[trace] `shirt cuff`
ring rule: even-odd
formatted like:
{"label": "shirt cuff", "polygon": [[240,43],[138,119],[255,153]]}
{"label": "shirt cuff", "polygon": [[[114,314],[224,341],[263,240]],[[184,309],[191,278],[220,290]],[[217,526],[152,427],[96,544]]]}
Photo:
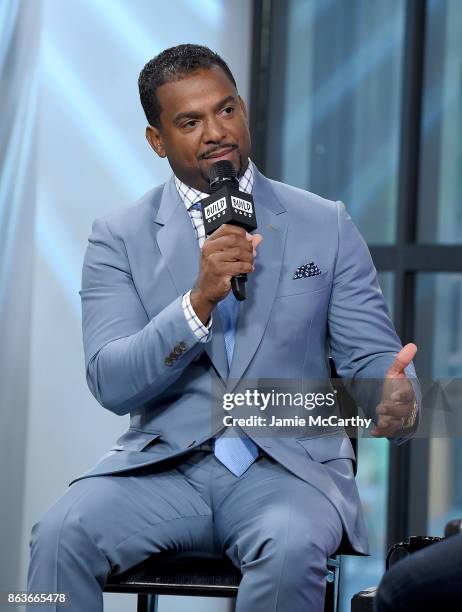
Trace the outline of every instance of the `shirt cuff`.
{"label": "shirt cuff", "polygon": [[211,338],[212,314],[206,326],[203,324],[196,314],[191,304],[190,297],[191,290],[183,295],[182,304],[184,315],[193,333],[196,337],[198,341],[203,343],[208,342]]}

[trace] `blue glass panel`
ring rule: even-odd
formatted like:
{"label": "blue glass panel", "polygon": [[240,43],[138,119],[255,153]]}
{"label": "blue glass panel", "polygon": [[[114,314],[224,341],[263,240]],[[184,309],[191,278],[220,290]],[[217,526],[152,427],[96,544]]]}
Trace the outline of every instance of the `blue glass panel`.
{"label": "blue glass panel", "polygon": [[445,244],[460,244],[462,240],[462,138],[462,85],[461,68],[462,46],[462,3],[458,0],[429,0],[428,5],[425,68],[425,89],[423,101],[420,199],[418,226],[418,237],[421,242]]}
{"label": "blue glass panel", "polygon": [[273,64],[271,69],[267,153],[267,169],[270,176],[309,190],[331,199],[343,201],[369,244],[390,244],[394,242],[399,160],[399,140],[403,35],[405,2],[401,0],[328,0],[288,0],[285,16],[286,30],[283,43],[279,32],[273,44]]}
{"label": "blue glass panel", "polygon": [[[371,557],[342,556],[341,573],[340,604],[341,612],[350,612],[350,598],[360,590],[367,587],[377,585],[384,571],[384,554],[386,543],[386,538],[388,475],[389,442],[385,439],[374,439],[368,438],[358,440],[358,470],[356,478],[368,530]],[[393,307],[393,288],[394,274],[390,272],[380,272],[378,277],[390,314]]]}
{"label": "blue glass panel", "polygon": [[[462,378],[462,273],[422,273],[417,275],[416,292],[416,341],[419,347],[419,352],[417,364],[425,376],[437,378],[444,387],[453,378]],[[462,442],[460,438],[442,437],[435,437],[430,440],[430,457],[428,517],[428,534],[442,535],[446,522],[454,518],[462,518],[462,488],[460,474],[462,463]]]}

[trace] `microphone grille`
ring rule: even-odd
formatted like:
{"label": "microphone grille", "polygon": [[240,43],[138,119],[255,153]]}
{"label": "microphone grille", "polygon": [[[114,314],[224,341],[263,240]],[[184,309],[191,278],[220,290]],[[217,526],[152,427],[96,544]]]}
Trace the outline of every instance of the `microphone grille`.
{"label": "microphone grille", "polygon": [[216,185],[218,186],[223,180],[232,182],[237,181],[236,174],[233,164],[228,160],[220,160],[212,165],[210,169],[209,177],[209,181],[212,188]]}

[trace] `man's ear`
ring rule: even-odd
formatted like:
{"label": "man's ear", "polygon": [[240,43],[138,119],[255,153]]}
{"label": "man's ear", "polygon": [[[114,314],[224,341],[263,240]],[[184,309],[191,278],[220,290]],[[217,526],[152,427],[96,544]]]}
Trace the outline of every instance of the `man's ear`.
{"label": "man's ear", "polygon": [[149,125],[148,125],[145,132],[146,138],[148,142],[151,147],[159,157],[164,158],[166,157],[166,153],[163,145],[163,141],[159,128]]}
{"label": "man's ear", "polygon": [[248,115],[246,105],[243,99],[239,96],[239,103],[242,111],[247,121],[248,121]]}

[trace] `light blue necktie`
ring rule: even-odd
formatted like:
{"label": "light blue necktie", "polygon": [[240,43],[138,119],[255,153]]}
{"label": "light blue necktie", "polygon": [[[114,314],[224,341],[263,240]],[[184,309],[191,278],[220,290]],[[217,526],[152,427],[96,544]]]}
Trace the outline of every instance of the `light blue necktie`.
{"label": "light blue necktie", "polygon": [[[258,449],[254,442],[246,436],[242,438],[236,435],[230,436],[226,436],[226,432],[215,440],[214,453],[218,460],[224,464],[228,469],[238,477],[242,475],[255,460],[258,455]],[[239,309],[239,305],[231,290],[226,298],[218,303],[217,307],[222,326],[227,356],[229,367],[231,367],[232,358],[234,349],[236,325]]]}
{"label": "light blue necktie", "polygon": [[[226,431],[222,435],[215,440],[214,453],[218,460],[223,464],[234,474],[239,477],[248,469],[258,456],[258,449],[254,442],[246,436],[242,438],[236,435],[226,436]],[[217,304],[217,309],[220,317],[223,333],[229,369],[231,366],[235,342],[236,323],[239,311],[239,305],[231,290],[226,298]],[[190,208],[201,211],[201,207],[198,202]]]}

